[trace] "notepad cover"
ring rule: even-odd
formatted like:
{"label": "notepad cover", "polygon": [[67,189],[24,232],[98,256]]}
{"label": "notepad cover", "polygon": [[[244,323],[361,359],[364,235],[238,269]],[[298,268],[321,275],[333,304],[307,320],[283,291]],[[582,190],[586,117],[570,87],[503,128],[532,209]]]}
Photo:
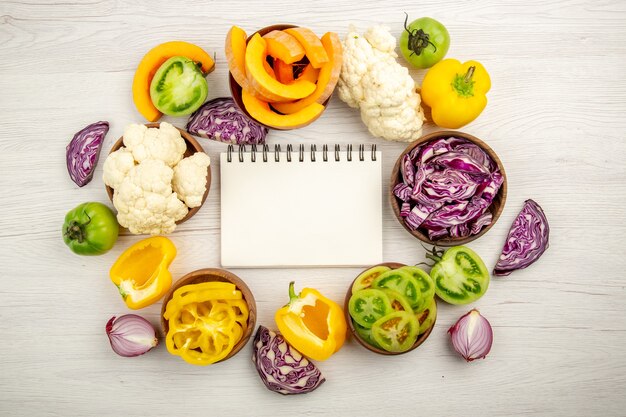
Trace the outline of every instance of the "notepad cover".
{"label": "notepad cover", "polygon": [[276,163],[273,151],[265,163],[258,155],[253,163],[250,153],[243,153],[243,163],[235,153],[231,162],[227,162],[227,153],[222,153],[220,159],[221,181],[221,262],[223,267],[287,267],[316,266],[365,266],[382,262],[382,201],[381,156],[379,151],[375,161],[370,158],[336,161],[332,159],[323,161],[319,152],[314,163],[308,151],[302,161],[294,157],[290,163],[285,152],[279,153],[280,161]]}

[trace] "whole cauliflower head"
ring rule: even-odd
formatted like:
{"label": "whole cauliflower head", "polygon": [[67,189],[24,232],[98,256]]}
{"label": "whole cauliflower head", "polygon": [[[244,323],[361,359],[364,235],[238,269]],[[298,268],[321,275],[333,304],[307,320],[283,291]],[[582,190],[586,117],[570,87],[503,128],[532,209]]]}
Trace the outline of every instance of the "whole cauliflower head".
{"label": "whole cauliflower head", "polygon": [[105,184],[113,188],[118,188],[131,169],[136,165],[132,154],[126,147],[122,147],[109,155],[105,161],[103,171],[103,180]]}
{"label": "whole cauliflower head", "polygon": [[179,198],[183,200],[188,207],[193,208],[201,205],[203,196],[206,190],[207,182],[207,169],[210,164],[210,159],[208,155],[203,152],[197,152],[191,156],[182,159],[174,168],[172,185],[173,189],[177,194]]}
{"label": "whole cauliflower head", "polygon": [[362,37],[351,27],[343,43],[344,61],[338,85],[339,98],[350,106],[361,110],[361,117],[372,135],[390,140],[403,141],[411,141],[421,136],[424,117],[420,104],[421,100],[409,71],[397,62],[395,50],[396,40],[384,26],[375,26],[368,29]]}
{"label": "whole cauliflower head", "polygon": [[148,128],[144,125],[138,124],[132,124],[127,127],[123,136],[123,141],[124,145],[132,154],[135,160],[140,163],[148,159],[155,159],[160,160],[170,167],[174,167],[183,157],[186,150],[186,144],[179,131],[173,126],[166,122],[161,122],[159,128]]}
{"label": "whole cauliflower head", "polygon": [[119,186],[115,188],[113,203],[118,211],[117,218],[120,225],[129,229],[132,234],[165,234],[173,232],[176,226],[175,222],[183,218],[188,213],[188,208],[178,197],[176,193],[172,191],[171,183],[174,174],[172,169],[162,160],[148,159],[130,169],[128,173]]}

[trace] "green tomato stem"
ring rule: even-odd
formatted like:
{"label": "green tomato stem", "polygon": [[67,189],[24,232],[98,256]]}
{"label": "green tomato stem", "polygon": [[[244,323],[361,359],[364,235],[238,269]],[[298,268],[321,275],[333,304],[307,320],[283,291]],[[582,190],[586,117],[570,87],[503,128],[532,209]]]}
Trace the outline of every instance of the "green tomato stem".
{"label": "green tomato stem", "polygon": [[77,240],[81,244],[85,239],[85,233],[83,225],[76,221],[72,221],[66,230],[65,235],[71,240]]}

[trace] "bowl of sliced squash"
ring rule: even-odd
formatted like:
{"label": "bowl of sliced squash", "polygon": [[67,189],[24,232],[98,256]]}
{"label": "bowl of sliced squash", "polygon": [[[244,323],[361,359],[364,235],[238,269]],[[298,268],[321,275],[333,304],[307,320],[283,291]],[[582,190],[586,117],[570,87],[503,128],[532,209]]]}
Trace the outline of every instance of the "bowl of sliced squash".
{"label": "bowl of sliced squash", "polygon": [[286,24],[265,27],[248,37],[245,31],[234,25],[228,33],[225,46],[226,55],[229,66],[229,80],[231,93],[235,102],[244,113],[257,122],[271,129],[290,130],[306,126],[319,118],[325,109],[338,81],[343,61],[342,48],[339,36],[333,32],[328,32],[319,38],[311,29]]}

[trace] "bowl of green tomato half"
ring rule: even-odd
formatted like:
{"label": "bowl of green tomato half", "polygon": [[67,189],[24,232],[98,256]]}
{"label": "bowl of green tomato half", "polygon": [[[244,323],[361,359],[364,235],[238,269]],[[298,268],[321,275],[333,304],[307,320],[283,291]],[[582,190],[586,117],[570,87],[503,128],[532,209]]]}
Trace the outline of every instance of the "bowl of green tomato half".
{"label": "bowl of green tomato half", "polygon": [[345,299],[344,310],[350,332],[357,342],[370,351],[384,355],[396,355],[410,352],[422,344],[429,336],[435,324],[437,313],[434,284],[428,273],[418,267],[405,265],[400,263],[382,263],[366,269],[357,276],[348,289]]}

